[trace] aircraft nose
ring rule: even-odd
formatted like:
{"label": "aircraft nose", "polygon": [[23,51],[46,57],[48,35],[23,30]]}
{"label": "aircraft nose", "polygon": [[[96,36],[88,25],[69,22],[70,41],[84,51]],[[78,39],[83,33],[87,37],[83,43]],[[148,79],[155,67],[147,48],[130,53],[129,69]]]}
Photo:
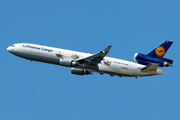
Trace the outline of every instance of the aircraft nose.
{"label": "aircraft nose", "polygon": [[8,52],[12,52],[13,50],[13,48],[11,46],[7,48],[7,50]]}
{"label": "aircraft nose", "polygon": [[8,47],[7,50],[8,52],[10,49],[10,47]]}

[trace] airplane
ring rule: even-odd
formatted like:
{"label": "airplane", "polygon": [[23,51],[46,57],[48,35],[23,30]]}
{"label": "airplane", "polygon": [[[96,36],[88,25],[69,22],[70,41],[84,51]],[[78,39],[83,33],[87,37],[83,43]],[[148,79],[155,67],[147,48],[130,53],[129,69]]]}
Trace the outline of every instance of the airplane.
{"label": "airplane", "polygon": [[134,60],[138,62],[138,63],[127,61],[120,59],[110,57],[106,57],[106,56],[109,52],[112,46],[113,45],[109,45],[108,47],[101,51],[95,54],[92,54],[74,51],[45,46],[35,44],[25,43],[18,43],[8,47],[7,50],[8,51],[16,56],[33,61],[37,61],[47,63],[64,66],[67,67],[71,67],[71,73],[77,75],[82,75],[80,76],[92,74],[93,72],[100,73],[101,75],[105,74],[109,74],[110,76],[129,77],[136,77],[134,78],[145,76],[162,75],[164,71],[162,69],[158,69],[158,67],[165,67],[172,66],[173,62],[173,60],[169,59],[163,57],[173,43],[172,41],[164,41],[164,42],[155,48],[147,54],[137,53],[135,53],[134,58]]}

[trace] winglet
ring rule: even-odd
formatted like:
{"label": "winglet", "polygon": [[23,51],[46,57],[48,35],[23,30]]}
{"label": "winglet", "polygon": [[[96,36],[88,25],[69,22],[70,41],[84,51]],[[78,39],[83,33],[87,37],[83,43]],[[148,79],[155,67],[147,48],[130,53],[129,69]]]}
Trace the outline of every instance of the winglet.
{"label": "winglet", "polygon": [[156,72],[158,67],[158,64],[151,64],[141,69],[143,73],[144,72]]}
{"label": "winglet", "polygon": [[108,53],[112,46],[113,45],[109,45],[104,51],[106,52],[104,53]]}

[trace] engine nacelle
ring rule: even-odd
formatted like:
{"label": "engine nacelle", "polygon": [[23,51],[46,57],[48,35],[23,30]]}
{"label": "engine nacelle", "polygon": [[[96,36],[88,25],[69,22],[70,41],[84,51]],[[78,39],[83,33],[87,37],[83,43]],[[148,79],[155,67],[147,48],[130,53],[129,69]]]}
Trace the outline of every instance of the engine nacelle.
{"label": "engine nacelle", "polygon": [[72,68],[71,71],[72,74],[79,75],[86,75],[91,74],[89,71],[76,68]]}
{"label": "engine nacelle", "polygon": [[153,57],[139,53],[135,53],[134,58],[134,60],[138,62],[139,64],[148,65],[152,63],[160,64],[159,65],[160,67],[164,67],[164,66],[168,67],[169,66],[173,66],[170,64],[173,64],[173,60],[168,59],[160,57]]}
{"label": "engine nacelle", "polygon": [[73,60],[71,59],[60,59],[60,60],[59,64],[63,66],[70,67],[74,66],[75,65]]}

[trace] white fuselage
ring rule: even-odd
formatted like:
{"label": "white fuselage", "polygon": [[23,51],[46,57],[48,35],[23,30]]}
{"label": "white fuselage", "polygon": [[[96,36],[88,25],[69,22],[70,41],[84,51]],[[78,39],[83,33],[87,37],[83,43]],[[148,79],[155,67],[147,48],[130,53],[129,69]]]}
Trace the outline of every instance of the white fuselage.
{"label": "white fuselage", "polygon": [[[76,60],[79,59],[85,58],[92,55],[92,54],[85,53],[68,50],[51,47],[33,44],[25,43],[17,43],[19,44],[14,44],[14,45],[7,48],[8,51],[13,54],[22,58],[28,59],[30,60],[37,61],[54,64],[58,65],[62,65],[60,63],[60,59]],[[163,70],[159,69],[156,70],[158,71],[150,72],[142,72],[141,69],[146,66],[139,64],[123,60],[109,57],[104,57],[104,58],[98,65],[99,69],[98,70],[94,69],[90,69],[85,67],[73,66],[73,68],[75,68],[87,70],[91,72],[97,72],[102,74],[104,73],[109,74],[113,76],[113,75],[130,77],[149,76],[155,75],[159,75],[163,74]]]}

